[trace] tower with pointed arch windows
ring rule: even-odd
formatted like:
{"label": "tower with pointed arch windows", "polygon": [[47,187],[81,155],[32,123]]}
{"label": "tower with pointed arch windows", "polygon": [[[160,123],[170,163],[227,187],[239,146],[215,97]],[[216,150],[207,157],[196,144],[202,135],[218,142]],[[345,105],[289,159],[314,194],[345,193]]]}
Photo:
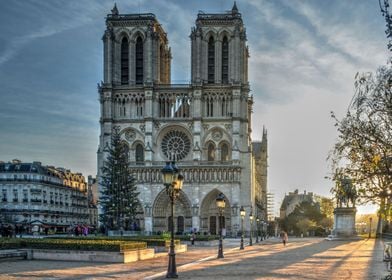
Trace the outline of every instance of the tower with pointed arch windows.
{"label": "tower with pointed arch windows", "polygon": [[[129,147],[130,166],[138,183],[140,207],[137,219],[137,228],[149,232],[160,232],[169,230],[169,199],[162,184],[160,171],[165,161],[175,160],[185,178],[183,189],[175,205],[176,231],[180,233],[194,230],[204,233],[217,234],[220,222],[228,235],[236,235],[240,229],[239,207],[244,206],[248,213],[252,210],[254,215],[266,220],[266,211],[267,163],[266,131],[261,142],[251,142],[251,119],[253,103],[248,81],[248,62],[249,52],[246,43],[246,32],[241,15],[235,3],[231,11],[217,14],[199,13],[190,34],[191,46],[191,80],[189,84],[173,85],[170,81],[170,63],[172,58],[166,33],[154,14],[120,14],[116,5],[106,19],[106,29],[103,37],[104,49],[104,79],[98,88],[101,111],[98,156],[98,178],[105,158],[104,147],[109,144],[112,128],[119,125],[124,143]],[[220,192],[226,196],[226,206],[222,220],[218,219],[218,210],[214,201]],[[245,220],[245,225],[249,230],[249,221]]]}

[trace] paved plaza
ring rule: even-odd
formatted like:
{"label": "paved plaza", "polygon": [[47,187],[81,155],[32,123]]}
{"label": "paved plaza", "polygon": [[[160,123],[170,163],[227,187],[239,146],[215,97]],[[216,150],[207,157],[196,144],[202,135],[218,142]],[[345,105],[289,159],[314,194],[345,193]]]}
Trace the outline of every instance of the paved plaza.
{"label": "paved plaza", "polygon": [[[217,247],[190,247],[188,252],[177,254],[177,264],[179,279],[275,279],[348,279],[360,280],[365,279],[379,279],[387,274],[386,265],[382,262],[383,248],[382,241],[378,240],[332,241],[316,238],[306,238],[302,239],[291,239],[285,248],[277,239],[271,239],[252,246],[246,246],[244,250],[238,250],[239,240],[233,239],[225,240],[225,259],[216,259]],[[110,264],[78,262],[12,260],[0,262],[0,279],[165,279],[168,258],[166,253],[161,253],[154,259],[125,264]]]}

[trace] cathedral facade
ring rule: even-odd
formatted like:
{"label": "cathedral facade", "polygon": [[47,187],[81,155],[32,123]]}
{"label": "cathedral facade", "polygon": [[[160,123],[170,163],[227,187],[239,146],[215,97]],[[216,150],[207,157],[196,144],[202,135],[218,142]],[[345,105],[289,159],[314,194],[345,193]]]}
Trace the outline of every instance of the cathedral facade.
{"label": "cathedral facade", "polygon": [[[184,178],[184,186],[175,205],[175,231],[180,233],[195,230],[203,233],[218,234],[219,221],[229,235],[236,235],[241,229],[240,206],[244,207],[247,213],[244,220],[246,229],[250,229],[249,212],[266,221],[267,209],[266,187],[267,183],[267,136],[264,130],[262,142],[251,142],[251,119],[253,102],[248,81],[248,51],[246,33],[241,15],[235,4],[230,12],[215,14],[199,13],[190,34],[191,44],[191,82],[187,84],[171,84],[170,76],[172,56],[166,33],[154,14],[120,14],[116,5],[106,19],[106,29],[103,37],[104,49],[104,79],[98,88],[101,107],[101,130],[98,152],[98,179],[105,159],[104,147],[109,144],[113,126],[120,127],[122,138],[129,149],[130,167],[138,183],[140,207],[137,219],[138,226],[147,233],[169,231],[170,201],[161,178],[161,170],[167,161],[175,160]],[[226,207],[220,221],[215,200],[221,192],[226,196]]]}

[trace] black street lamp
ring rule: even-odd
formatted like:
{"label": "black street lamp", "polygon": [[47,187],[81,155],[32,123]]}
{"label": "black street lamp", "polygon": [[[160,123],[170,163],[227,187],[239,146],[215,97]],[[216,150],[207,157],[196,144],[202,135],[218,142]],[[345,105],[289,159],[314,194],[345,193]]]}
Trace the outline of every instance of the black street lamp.
{"label": "black street lamp", "polygon": [[171,201],[171,237],[169,253],[169,260],[167,273],[166,278],[178,278],[176,266],[175,254],[174,235],[174,204],[175,200],[179,195],[180,191],[182,187],[184,177],[180,173],[179,175],[179,170],[174,161],[171,163],[167,161],[165,167],[161,170],[163,182],[165,187],[166,187],[166,191]]}
{"label": "black street lamp", "polygon": [[219,213],[219,241],[218,254],[217,258],[224,258],[223,251],[222,230],[222,221],[223,223],[222,216],[222,212],[224,211],[225,205],[225,197],[221,192],[216,199],[216,203]]}
{"label": "black street lamp", "polygon": [[257,216],[256,223],[256,243],[260,242],[259,241],[259,224],[260,220]]}
{"label": "black street lamp", "polygon": [[242,205],[240,209],[241,223],[241,235],[240,250],[243,250],[244,248],[244,239],[243,241],[244,233],[244,218],[246,214],[245,210],[244,209]]}
{"label": "black street lamp", "polygon": [[253,218],[252,207],[249,215],[250,223],[250,237],[249,246],[252,246],[253,245],[252,240],[252,230],[253,222]]}

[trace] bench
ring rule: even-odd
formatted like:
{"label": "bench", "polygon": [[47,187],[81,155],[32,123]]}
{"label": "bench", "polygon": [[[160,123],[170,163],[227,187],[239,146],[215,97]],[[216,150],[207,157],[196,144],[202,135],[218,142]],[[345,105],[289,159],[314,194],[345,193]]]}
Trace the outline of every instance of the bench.
{"label": "bench", "polygon": [[8,250],[6,251],[0,251],[0,259],[5,259],[12,258],[21,257],[25,259],[27,259],[28,255],[27,251],[13,250]]}

